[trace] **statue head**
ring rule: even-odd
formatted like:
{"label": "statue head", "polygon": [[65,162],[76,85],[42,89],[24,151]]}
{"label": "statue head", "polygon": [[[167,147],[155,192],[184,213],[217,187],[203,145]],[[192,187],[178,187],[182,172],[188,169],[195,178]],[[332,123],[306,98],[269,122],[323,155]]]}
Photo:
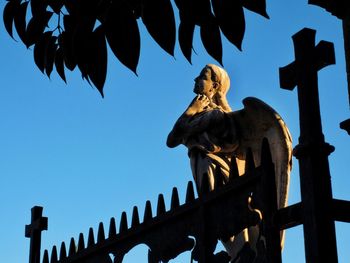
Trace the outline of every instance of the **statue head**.
{"label": "statue head", "polygon": [[230,80],[228,75],[226,71],[222,68],[213,64],[207,64],[202,70],[199,76],[195,78],[195,83],[194,92],[197,94],[201,94],[205,95],[213,101],[217,105],[222,107],[226,112],[231,111],[231,109],[227,102],[226,95],[229,89],[230,85]]}

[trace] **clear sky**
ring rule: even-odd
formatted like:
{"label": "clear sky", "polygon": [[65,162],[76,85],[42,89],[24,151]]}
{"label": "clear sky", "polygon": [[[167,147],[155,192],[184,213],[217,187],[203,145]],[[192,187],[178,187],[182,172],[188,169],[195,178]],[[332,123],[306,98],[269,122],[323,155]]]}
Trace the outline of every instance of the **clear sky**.
{"label": "clear sky", "polygon": [[[205,52],[199,39],[197,30],[194,45],[197,55],[193,55],[193,65],[188,64],[176,44],[175,59],[161,50],[145,31],[144,27],[139,23],[142,33],[142,45],[140,62],[138,68],[139,78],[121,65],[110,52],[104,100],[97,91],[82,80],[78,72],[67,73],[68,85],[64,84],[55,73],[48,80],[34,65],[33,52],[9,37],[0,22],[0,64],[1,68],[0,111],[1,128],[0,151],[0,233],[1,237],[0,262],[28,262],[29,240],[24,238],[24,226],[30,222],[30,208],[35,205],[44,206],[44,215],[49,217],[49,230],[43,233],[43,248],[49,248],[73,237],[77,238],[80,232],[87,234],[89,226],[97,227],[100,220],[108,225],[109,218],[115,216],[119,222],[120,214],[125,210],[130,217],[133,205],[138,205],[142,215],[145,201],[150,199],[155,207],[158,193],[164,193],[169,208],[171,189],[176,185],[179,189],[181,202],[183,202],[186,183],[192,179],[185,147],[170,149],[165,146],[166,138],[174,123],[195,95],[192,92],[194,78],[206,63],[216,63]],[[350,200],[348,169],[350,138],[339,126],[340,122],[350,117],[346,86],[346,81],[341,22],[320,8],[306,4],[307,0],[267,0],[269,20],[247,11],[246,16],[247,27],[242,53],[224,39],[224,65],[231,78],[231,89],[227,97],[233,110],[242,109],[242,99],[248,96],[258,97],[274,107],[285,120],[292,134],[294,147],[298,143],[299,123],[296,91],[290,92],[279,88],[278,68],[295,60],[291,36],[306,26],[317,30],[317,40],[333,41],[335,45],[337,64],[322,70],[319,74],[319,86],[324,133],[327,141],[337,148],[330,158],[334,198]],[[304,262],[302,227],[298,227],[287,231],[283,260],[287,263]],[[339,262],[349,262],[350,225],[337,223]],[[290,204],[300,201],[299,180],[297,159],[294,161],[290,190]],[[147,262],[146,246],[141,246],[132,251],[126,258],[125,262]],[[189,262],[189,254],[184,254],[172,262]],[[4,8],[5,1],[0,2],[0,11]]]}

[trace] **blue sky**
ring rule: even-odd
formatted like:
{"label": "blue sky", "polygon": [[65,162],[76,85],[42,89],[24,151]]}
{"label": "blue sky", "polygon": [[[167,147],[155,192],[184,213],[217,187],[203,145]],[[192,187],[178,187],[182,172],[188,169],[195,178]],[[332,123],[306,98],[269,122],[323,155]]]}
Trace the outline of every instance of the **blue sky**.
{"label": "blue sky", "polygon": [[[138,77],[119,63],[110,52],[104,99],[80,77],[79,72],[67,73],[68,86],[54,73],[49,81],[34,65],[32,50],[27,50],[23,44],[14,41],[6,34],[2,23],[0,23],[0,63],[1,67],[0,112],[1,127],[0,152],[0,204],[1,262],[28,262],[29,240],[24,238],[24,225],[30,222],[30,208],[35,205],[44,206],[44,215],[49,217],[49,230],[43,233],[43,248],[49,248],[73,237],[77,238],[80,232],[87,234],[89,226],[97,227],[100,221],[108,224],[110,217],[120,218],[120,214],[125,210],[130,217],[134,205],[138,206],[142,215],[146,200],[151,200],[155,206],[158,193],[164,193],[169,208],[171,188],[177,185],[183,203],[186,183],[192,179],[185,147],[170,149],[165,146],[166,138],[174,123],[193,98],[192,88],[194,78],[206,63],[215,63],[206,53],[199,39],[197,30],[194,45],[197,55],[193,54],[193,65],[189,64],[182,55],[177,44],[174,58],[166,54],[150,37],[140,23],[142,38],[141,56],[138,68]],[[306,4],[307,0],[266,0],[270,21],[246,11],[247,28],[242,53],[224,39],[224,65],[231,78],[231,89],[227,97],[233,110],[242,109],[242,99],[248,96],[255,96],[265,101],[277,110],[287,123],[293,137],[293,146],[297,145],[299,133],[297,93],[279,89],[278,68],[295,60],[291,36],[306,26],[317,30],[317,40],[333,41],[335,45],[337,65],[323,69],[319,74],[319,87],[324,133],[327,141],[337,148],[330,158],[334,198],[350,200],[348,169],[349,136],[339,128],[339,123],[350,117],[346,86],[346,78],[341,25],[340,21],[320,8]],[[283,262],[304,262],[302,227],[287,231]],[[339,262],[346,262],[350,257],[350,253],[346,245],[350,243],[350,225],[337,223],[337,231]],[[290,190],[290,204],[300,201],[298,165],[294,159]],[[146,262],[146,248],[141,246],[132,251],[126,258],[125,262]],[[189,262],[189,254],[184,254],[172,262]],[[0,10],[3,10],[5,1],[1,1]]]}

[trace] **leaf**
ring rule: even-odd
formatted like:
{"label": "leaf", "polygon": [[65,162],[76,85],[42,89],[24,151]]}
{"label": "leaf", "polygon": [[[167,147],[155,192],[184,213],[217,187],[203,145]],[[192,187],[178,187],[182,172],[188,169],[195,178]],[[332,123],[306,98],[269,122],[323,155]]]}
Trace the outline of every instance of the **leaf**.
{"label": "leaf", "polygon": [[62,48],[58,48],[56,52],[55,59],[55,65],[57,72],[64,82],[67,83],[66,80],[64,68],[64,57]]}
{"label": "leaf", "polygon": [[21,0],[16,0],[12,1],[9,1],[6,5],[3,12],[3,19],[6,30],[11,37],[11,38],[15,39],[13,37],[13,27],[14,17],[18,11],[20,7],[20,4]]}
{"label": "leaf", "polygon": [[242,0],[242,5],[249,10],[261,15],[262,16],[266,18],[270,18],[269,17],[266,11],[266,0]]}
{"label": "leaf", "polygon": [[87,24],[83,23],[79,23],[74,31],[73,35],[72,36],[72,55],[73,55],[77,65],[82,74],[82,78],[88,80],[88,71],[90,56],[92,55],[90,47],[91,43],[90,41],[92,30]]}
{"label": "leaf", "polygon": [[142,20],[150,34],[157,43],[163,49],[168,53],[173,56],[176,39],[176,30],[174,14],[172,6],[170,0],[149,0],[145,2],[142,15]]}
{"label": "leaf", "polygon": [[213,18],[208,20],[207,23],[203,24],[200,28],[200,33],[203,45],[210,56],[211,56],[216,60],[222,65],[222,45],[219,26],[217,24],[214,18],[213,16]]}
{"label": "leaf", "polygon": [[63,52],[64,61],[67,68],[72,71],[74,70],[77,64],[76,63],[75,57],[73,53],[73,47],[72,34],[67,32],[62,32],[60,36],[59,37],[59,46],[62,48]]}
{"label": "leaf", "polygon": [[128,3],[133,11],[135,18],[137,19],[141,17],[143,10],[143,0],[128,0]]}
{"label": "leaf", "polygon": [[242,7],[240,1],[224,0],[212,0],[214,13],[221,29],[226,38],[240,50],[241,50],[242,43],[245,31],[245,21],[244,12]]}
{"label": "leaf", "polygon": [[40,15],[39,15],[32,17],[27,26],[26,37],[26,44],[27,48],[36,43],[40,37],[43,33],[48,24],[48,23],[52,16],[53,12],[45,11]]}
{"label": "leaf", "polygon": [[64,5],[63,0],[48,0],[48,4],[56,14],[59,14],[63,6]]}
{"label": "leaf", "polygon": [[17,12],[14,17],[14,21],[15,27],[20,38],[23,43],[26,43],[26,15],[28,4],[30,2],[25,2],[21,3]]}
{"label": "leaf", "polygon": [[56,45],[57,37],[55,36],[51,36],[48,42],[46,47],[45,58],[45,71],[49,79],[52,72],[55,58],[55,54],[57,49],[57,43]]}
{"label": "leaf", "polygon": [[104,24],[106,35],[107,40],[110,47],[115,56],[119,59],[119,61],[131,70],[136,74],[136,69],[138,64],[140,53],[140,35],[138,27],[137,22],[132,12],[127,5],[123,2],[118,1],[114,1],[111,5]]}
{"label": "leaf", "polygon": [[61,33],[58,40],[59,44],[63,51],[65,64],[68,69],[72,71],[73,71],[77,64],[76,61],[75,57],[73,53],[73,32],[75,31],[76,23],[75,19],[73,16],[69,15],[64,15],[63,20],[65,31]]}
{"label": "leaf", "polygon": [[195,24],[189,21],[183,20],[180,22],[179,29],[179,43],[183,54],[189,62],[191,64],[191,59],[193,44],[192,46],[195,26]]}
{"label": "leaf", "polygon": [[30,0],[31,8],[31,10],[33,17],[43,15],[41,14],[45,13],[46,9],[48,5],[47,0]]}
{"label": "leaf", "polygon": [[180,12],[180,19],[181,21],[186,20],[186,23],[190,21],[196,25],[200,26],[202,24],[206,22],[212,15],[211,9],[210,0],[175,0],[175,2]]}
{"label": "leaf", "polygon": [[44,33],[36,43],[34,47],[34,52],[33,50],[34,57],[34,61],[35,63],[42,73],[44,73],[45,69],[45,64],[46,48],[50,40],[52,35],[52,31],[48,31]]}
{"label": "leaf", "polygon": [[105,33],[101,24],[93,31],[91,35],[90,46],[90,59],[88,67],[88,75],[93,84],[94,84],[100,93],[103,98],[104,96],[103,91],[103,87],[106,79],[107,67],[107,49],[105,37]]}
{"label": "leaf", "polygon": [[66,9],[70,15],[74,15],[77,11],[79,6],[77,0],[64,0],[64,5]]}

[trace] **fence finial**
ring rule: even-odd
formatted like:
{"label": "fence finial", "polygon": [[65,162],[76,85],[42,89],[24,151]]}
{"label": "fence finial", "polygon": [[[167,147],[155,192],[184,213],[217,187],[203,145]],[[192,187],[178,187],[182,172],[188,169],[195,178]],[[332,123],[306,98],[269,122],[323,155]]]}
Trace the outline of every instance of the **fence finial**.
{"label": "fence finial", "polygon": [[61,262],[63,258],[64,260],[67,256],[66,250],[66,246],[64,242],[61,243],[60,251],[60,255],[59,259]]}
{"label": "fence finial", "polygon": [[179,207],[180,203],[179,198],[178,191],[176,187],[174,187],[172,191],[171,202],[171,209],[175,209],[175,208]]}
{"label": "fence finial", "polygon": [[102,222],[100,222],[99,225],[98,230],[97,241],[98,243],[104,240],[105,240],[105,234],[104,227]]}
{"label": "fence finial", "polygon": [[50,263],[57,263],[58,259],[57,248],[56,246],[53,246],[51,254],[51,258]]}
{"label": "fence finial", "polygon": [[88,236],[87,247],[89,247],[95,244],[95,242],[93,228],[90,227],[89,230]]}
{"label": "fence finial", "polygon": [[75,254],[76,252],[76,246],[74,238],[71,238],[69,248],[68,256],[71,256]]}
{"label": "fence finial", "polygon": [[163,194],[159,194],[158,196],[157,209],[157,216],[159,216],[165,213],[166,211],[165,203]]}
{"label": "fence finial", "polygon": [[194,190],[192,181],[189,181],[187,187],[186,194],[186,198],[185,202],[188,203],[194,200],[195,198],[194,194]]}
{"label": "fence finial", "polygon": [[132,216],[132,220],[131,227],[134,227],[140,224],[139,215],[137,206],[134,206],[133,209]]}
{"label": "fence finial", "polygon": [[123,233],[127,231],[128,229],[127,216],[126,212],[123,212],[121,216],[119,231],[121,233]]}
{"label": "fence finial", "polygon": [[108,237],[110,238],[115,237],[117,233],[116,232],[116,224],[115,219],[113,216],[110,220],[109,230],[109,234]]}
{"label": "fence finial", "polygon": [[143,222],[145,222],[151,219],[152,219],[153,215],[152,217],[152,211],[151,202],[148,200],[147,199],[145,207],[144,216]]}
{"label": "fence finial", "polygon": [[78,244],[78,250],[76,251],[80,251],[84,249],[85,247],[84,236],[81,232],[79,235]]}

